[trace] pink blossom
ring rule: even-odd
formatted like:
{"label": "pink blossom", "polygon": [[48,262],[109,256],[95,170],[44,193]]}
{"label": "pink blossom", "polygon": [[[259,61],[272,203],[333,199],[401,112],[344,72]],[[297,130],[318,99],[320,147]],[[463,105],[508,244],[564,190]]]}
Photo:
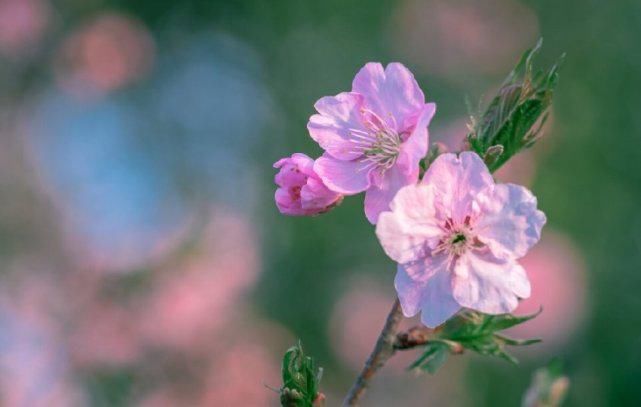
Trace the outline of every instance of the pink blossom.
{"label": "pink blossom", "polygon": [[425,97],[410,71],[400,63],[391,63],[384,69],[380,63],[367,63],[354,78],[351,91],[321,98],[314,104],[318,114],[312,115],[307,126],[311,136],[325,150],[325,154],[315,161],[314,169],[329,188],[346,195],[356,194],[365,191],[365,212],[369,222],[376,223],[379,213],[389,209],[389,204],[398,190],[406,185],[415,183],[418,179],[420,160],[426,155],[428,147],[428,126],[437,108],[434,103],[425,104]]}
{"label": "pink blossom", "polygon": [[281,213],[296,216],[306,216],[324,213],[340,202],[342,195],[332,191],[326,186],[314,170],[314,160],[302,153],[295,153],[290,157],[281,159],[274,164],[274,168],[281,169],[275,177],[275,183],[279,186],[275,194],[275,201]]}
{"label": "pink blossom", "polygon": [[391,205],[391,211],[382,213],[375,231],[386,253],[399,264],[395,284],[405,316],[412,316],[422,311],[422,322],[430,328],[441,324],[463,307],[491,314],[509,313],[517,307],[519,298],[527,298],[530,294],[530,284],[524,269],[516,262],[539,240],[541,230],[546,220],[545,215],[536,208],[536,198],[526,188],[512,184],[496,184],[481,158],[473,152],[463,152],[458,157],[454,154],[444,154],[438,157],[429,168],[420,184],[408,186],[400,190]]}

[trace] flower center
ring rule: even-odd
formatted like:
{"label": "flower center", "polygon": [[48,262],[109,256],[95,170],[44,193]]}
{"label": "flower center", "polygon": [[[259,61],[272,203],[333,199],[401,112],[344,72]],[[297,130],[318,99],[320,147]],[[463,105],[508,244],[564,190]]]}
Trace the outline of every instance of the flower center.
{"label": "flower center", "polygon": [[366,130],[351,129],[352,142],[353,142],[356,150],[363,155],[362,160],[371,164],[371,166],[380,168],[384,171],[390,168],[395,164],[400,152],[400,148],[403,140],[401,136],[383,120],[374,113],[368,110],[363,110],[363,123]]}
{"label": "flower center", "polygon": [[435,249],[433,250],[432,255],[442,253],[446,253],[454,258],[458,258],[470,248],[478,247],[480,243],[474,236],[472,228],[470,225],[470,218],[466,217],[464,221],[460,224],[455,224],[452,219],[448,219],[443,226],[444,233]]}
{"label": "flower center", "polygon": [[291,188],[290,189],[290,193],[293,199],[297,200],[300,199],[301,195],[301,187],[299,186],[295,186]]}
{"label": "flower center", "polygon": [[368,148],[364,150],[365,160],[374,163],[384,169],[389,169],[394,165],[400,152],[401,139],[399,135],[395,133],[379,132],[373,138],[374,140]]}
{"label": "flower center", "polygon": [[466,242],[467,238],[465,234],[460,232],[458,233],[457,233],[452,237],[451,244],[456,245],[464,244]]}
{"label": "flower center", "polygon": [[450,254],[457,257],[463,254],[467,249],[469,247],[472,240],[470,235],[470,231],[465,229],[460,229],[451,232],[443,241],[444,250]]}

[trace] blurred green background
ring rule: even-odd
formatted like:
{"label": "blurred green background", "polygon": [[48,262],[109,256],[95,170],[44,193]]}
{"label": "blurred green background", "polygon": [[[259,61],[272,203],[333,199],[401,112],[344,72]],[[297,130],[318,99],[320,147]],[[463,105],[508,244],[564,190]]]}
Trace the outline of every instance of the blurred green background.
{"label": "blurred green background", "polygon": [[641,51],[641,3],[637,1],[400,0],[244,1],[0,0],[0,401],[7,406],[66,406],[277,405],[277,395],[264,386],[279,387],[279,357],[298,337],[325,370],[322,386],[330,406],[338,404],[368,352],[392,302],[394,265],[383,253],[362,211],[362,196],[350,198],[329,214],[313,218],[281,217],[273,202],[273,161],[298,151],[317,157],[322,151],[307,135],[306,124],[317,98],[350,89],[353,76],[367,61],[402,62],[412,70],[428,99],[439,106],[429,131],[432,138],[455,146],[463,139],[470,106],[491,97],[520,54],[542,36],[545,42],[537,64],[546,68],[567,52],[544,140],[497,175],[499,179],[522,183],[532,188],[549,220],[541,244],[525,261],[536,292],[523,311],[545,307],[542,316],[514,335],[541,336],[545,343],[517,353],[519,366],[469,355],[455,358],[435,376],[417,376],[402,372],[411,355],[385,369],[363,405],[518,406],[534,370],[558,356],[572,382],[567,406],[635,406],[641,404],[641,280]]}

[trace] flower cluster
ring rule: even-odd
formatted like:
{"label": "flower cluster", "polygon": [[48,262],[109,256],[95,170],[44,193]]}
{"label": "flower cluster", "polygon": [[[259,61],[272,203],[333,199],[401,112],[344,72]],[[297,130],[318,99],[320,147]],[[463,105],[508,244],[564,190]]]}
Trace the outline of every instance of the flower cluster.
{"label": "flower cluster", "polygon": [[[435,105],[431,103],[426,104],[424,95],[410,71],[400,63],[391,63],[384,69],[380,63],[368,63],[357,73],[352,85],[352,91],[322,98],[314,104],[317,114],[312,115],[307,126],[311,136],[326,152],[311,165],[296,154],[288,161],[279,160],[274,166],[281,169],[275,182],[281,187],[276,194],[276,201],[281,212],[292,215],[313,215],[325,212],[341,199],[330,199],[329,190],[341,195],[352,195],[365,192],[365,213],[370,223],[376,223],[379,214],[389,208],[389,204],[401,187],[418,182],[420,160],[426,155],[428,148],[428,125],[435,112]],[[282,178],[291,169],[285,163],[306,167],[307,185],[306,194],[298,194],[296,189],[282,183]],[[320,179],[327,189],[320,187],[309,188],[309,179],[316,181]],[[283,187],[289,188],[287,197]],[[297,180],[299,185],[304,180]]]}
{"label": "flower cluster", "polygon": [[386,254],[398,264],[395,285],[404,315],[412,316],[422,311],[422,322],[429,327],[439,326],[463,308],[490,314],[512,313],[521,298],[530,297],[530,284],[524,269],[518,262],[539,239],[546,217],[537,207],[536,198],[526,188],[512,184],[496,184],[483,159],[475,152],[448,153],[437,156],[420,180],[420,162],[428,155],[428,126],[435,112],[435,104],[428,103],[410,71],[399,63],[391,63],[384,69],[379,63],[367,63],[356,76],[350,92],[322,98],[314,105],[318,113],[311,116],[307,127],[311,136],[326,152],[314,161],[302,153],[278,161],[276,202],[282,213],[293,215],[313,215],[325,212],[340,202],[343,196],[365,192],[365,213],[369,221],[376,225],[376,233]]}

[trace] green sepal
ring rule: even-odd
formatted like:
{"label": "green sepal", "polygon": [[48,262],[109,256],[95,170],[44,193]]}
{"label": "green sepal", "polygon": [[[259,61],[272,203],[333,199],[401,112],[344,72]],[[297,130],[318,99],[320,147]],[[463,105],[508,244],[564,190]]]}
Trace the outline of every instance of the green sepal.
{"label": "green sepal", "polygon": [[411,370],[420,369],[431,374],[434,374],[446,361],[450,353],[448,346],[438,341],[434,341],[427,344],[422,355],[407,368]]}
{"label": "green sepal", "polygon": [[528,321],[539,315],[541,311],[530,315],[516,316],[509,314],[489,315],[467,309],[446,322],[434,331],[424,346],[421,356],[407,368],[416,369],[433,373],[440,368],[450,354],[458,354],[466,350],[475,352],[484,355],[497,357],[513,363],[517,363],[516,359],[505,350],[509,346],[525,346],[540,342],[540,339],[514,339],[504,335],[499,332]]}

